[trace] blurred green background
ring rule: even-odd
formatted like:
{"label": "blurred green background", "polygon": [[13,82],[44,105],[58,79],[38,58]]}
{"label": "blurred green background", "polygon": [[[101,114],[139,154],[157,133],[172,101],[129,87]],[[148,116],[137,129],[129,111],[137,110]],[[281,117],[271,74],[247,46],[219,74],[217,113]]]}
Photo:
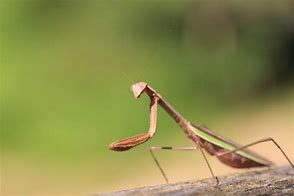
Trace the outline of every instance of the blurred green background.
{"label": "blurred green background", "polygon": [[[145,95],[137,102],[133,97],[129,88],[131,84],[140,81],[146,81],[159,92],[181,113],[190,120],[196,123],[205,124],[216,132],[244,144],[268,136],[275,137],[293,161],[294,155],[293,103],[294,97],[293,85],[294,67],[294,26],[293,1],[165,1],[154,0],[150,1],[54,0],[1,0],[1,100],[0,110],[1,114],[1,195],[83,195],[110,191],[154,184],[165,183],[148,153],[149,146],[191,146],[190,142],[169,116],[160,109],[159,114],[157,133],[153,139],[130,151],[118,153],[108,150],[108,144],[118,139],[144,132],[148,127],[148,99]],[[172,182],[210,177],[210,173],[198,152],[158,152],[158,157]],[[251,148],[266,156],[279,165],[287,163],[272,144],[261,144]],[[217,175],[239,172],[221,164],[213,157],[208,157]]]}

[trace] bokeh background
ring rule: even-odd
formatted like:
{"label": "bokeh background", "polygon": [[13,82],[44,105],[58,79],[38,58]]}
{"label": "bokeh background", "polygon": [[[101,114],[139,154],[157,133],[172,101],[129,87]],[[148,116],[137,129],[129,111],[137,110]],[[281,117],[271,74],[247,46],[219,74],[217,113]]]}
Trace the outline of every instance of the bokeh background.
{"label": "bokeh background", "polygon": [[[145,95],[138,102],[134,99],[129,88],[132,83],[142,81],[149,83],[169,101],[181,113],[193,122],[206,125],[216,132],[244,144],[268,136],[275,138],[294,161],[293,90],[294,68],[294,27],[293,0],[237,1],[117,1],[89,0],[85,1],[57,0],[1,0],[1,109],[1,195],[81,195],[105,192],[141,186],[165,183],[148,152],[149,146],[191,146],[190,142],[169,116],[160,108],[159,113],[157,135],[145,144],[126,152],[111,152],[107,147],[112,141],[144,132],[148,127],[148,99]],[[157,152],[158,157],[172,182],[194,179],[210,178],[210,174],[199,152],[169,152]],[[251,148],[267,157],[278,165],[288,164],[273,144],[265,143]],[[217,161],[215,157],[208,157],[217,175],[244,171],[230,168]]]}

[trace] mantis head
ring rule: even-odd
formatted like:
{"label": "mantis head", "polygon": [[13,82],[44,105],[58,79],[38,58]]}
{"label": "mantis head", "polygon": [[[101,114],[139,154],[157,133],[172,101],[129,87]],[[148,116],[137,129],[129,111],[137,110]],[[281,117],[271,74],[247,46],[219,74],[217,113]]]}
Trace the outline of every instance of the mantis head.
{"label": "mantis head", "polygon": [[139,82],[134,84],[131,86],[131,89],[135,98],[138,99],[145,90],[147,87],[147,83],[143,82]]}

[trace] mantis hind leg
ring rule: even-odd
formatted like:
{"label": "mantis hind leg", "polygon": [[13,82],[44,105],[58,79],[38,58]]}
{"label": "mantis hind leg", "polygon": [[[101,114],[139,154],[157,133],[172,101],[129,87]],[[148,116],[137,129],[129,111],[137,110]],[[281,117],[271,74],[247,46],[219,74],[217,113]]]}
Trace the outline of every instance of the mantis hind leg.
{"label": "mantis hind leg", "polygon": [[[186,151],[193,151],[198,149],[198,147],[150,147],[150,149],[149,150],[154,161],[160,171],[166,182],[167,183],[169,183],[169,181],[166,174],[165,173],[159,162],[154,153],[155,150],[169,150]],[[216,179],[217,185],[219,182],[219,181],[217,177],[215,176],[207,159],[202,149],[200,148],[202,154],[208,167],[213,178]]]}
{"label": "mantis hind leg", "polygon": [[270,137],[265,137],[267,138],[263,138],[248,144],[243,146],[238,147],[230,151],[225,152],[217,154],[215,155],[219,157],[230,153],[234,153],[241,150],[245,149],[251,146],[253,146],[260,143],[267,142],[271,142],[269,141],[273,142],[273,143],[280,151],[292,167],[294,168],[294,166],[292,162],[291,162],[289,158],[283,150],[279,145],[274,139]]}

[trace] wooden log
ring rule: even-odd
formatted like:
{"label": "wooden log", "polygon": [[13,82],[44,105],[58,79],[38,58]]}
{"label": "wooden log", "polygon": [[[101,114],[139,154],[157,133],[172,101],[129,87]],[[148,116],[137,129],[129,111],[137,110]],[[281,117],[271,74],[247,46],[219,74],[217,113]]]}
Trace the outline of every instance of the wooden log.
{"label": "wooden log", "polygon": [[157,185],[153,186],[149,186],[114,192],[99,194],[96,195],[101,196],[143,196],[156,195],[165,196],[198,195],[294,195],[294,168],[287,166],[282,167],[276,167],[268,169],[256,171],[250,171],[245,173],[239,174],[235,174],[224,176],[219,177],[220,182],[218,186],[216,186],[216,181],[213,179],[207,179],[196,181],[190,181],[168,184]]}

